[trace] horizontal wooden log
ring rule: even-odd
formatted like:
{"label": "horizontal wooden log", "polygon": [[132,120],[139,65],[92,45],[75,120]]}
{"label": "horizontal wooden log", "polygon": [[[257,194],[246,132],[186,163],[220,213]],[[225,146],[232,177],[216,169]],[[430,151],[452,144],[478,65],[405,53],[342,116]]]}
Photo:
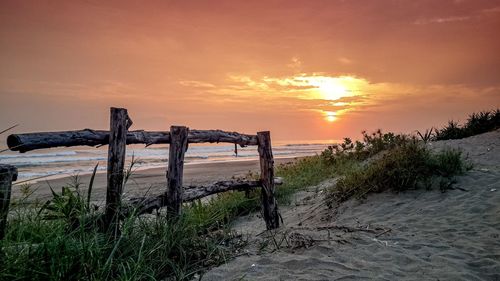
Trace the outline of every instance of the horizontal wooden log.
{"label": "horizontal wooden log", "polygon": [[[233,190],[244,191],[253,189],[261,186],[260,180],[251,181],[233,180],[228,181],[220,181],[209,185],[184,187],[183,198],[183,202],[189,202],[215,194]],[[154,197],[141,197],[131,198],[128,202],[128,207],[124,208],[125,215],[130,214],[134,209],[137,215],[138,214],[150,213],[167,205],[166,194],[162,194]],[[274,179],[274,182],[277,186],[283,184],[283,179],[278,177]]]}
{"label": "horizontal wooden log", "polygon": [[[12,134],[7,137],[7,144],[10,150],[23,153],[29,151],[39,149],[59,147],[84,146],[96,146],[109,144],[109,131],[101,130],[84,129],[76,131],[44,132],[20,134]],[[188,143],[217,143],[222,142],[239,144],[240,146],[257,145],[257,139],[256,135],[241,134],[236,132],[228,132],[220,130],[189,130]],[[151,131],[137,130],[127,132],[127,144],[143,144],[147,145],[158,144],[170,144],[170,132],[164,131]]]}

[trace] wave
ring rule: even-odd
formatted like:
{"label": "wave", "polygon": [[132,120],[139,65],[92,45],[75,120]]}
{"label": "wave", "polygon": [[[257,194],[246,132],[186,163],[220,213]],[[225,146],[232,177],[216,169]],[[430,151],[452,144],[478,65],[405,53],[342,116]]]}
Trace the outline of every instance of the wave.
{"label": "wave", "polygon": [[59,151],[61,152],[41,153],[32,153],[34,154],[27,153],[23,154],[19,153],[13,154],[8,154],[0,155],[0,160],[4,159],[8,159],[17,158],[17,159],[22,158],[35,158],[56,157],[60,157],[77,155],[79,153],[76,151]]}
{"label": "wave", "polygon": [[[67,176],[80,173],[82,174],[91,173],[96,162],[100,162],[99,171],[104,171],[106,168],[107,156],[107,148],[101,148],[79,149],[68,150],[63,148],[50,151],[43,151],[43,153],[28,153],[24,154],[14,153],[0,155],[0,163],[15,165],[19,168],[19,177],[23,179],[28,179],[43,176]],[[186,163],[192,164],[201,163],[227,161],[238,161],[258,158],[257,146],[251,146],[242,148],[238,146],[238,153],[237,158],[234,152],[234,145],[212,145],[200,146],[192,145],[185,155]],[[127,162],[130,162],[132,155],[136,161],[136,166],[140,169],[145,169],[165,166],[168,161],[169,152],[168,147],[163,146],[159,147],[138,147],[133,145],[127,148]],[[327,144],[320,143],[296,144],[288,143],[290,144],[278,145],[273,146],[273,153],[276,158],[291,157],[299,157],[316,154],[326,148]]]}
{"label": "wave", "polygon": [[298,146],[325,146],[332,145],[332,143],[297,143],[295,144],[291,143],[293,144],[288,144],[282,145],[287,147]]}

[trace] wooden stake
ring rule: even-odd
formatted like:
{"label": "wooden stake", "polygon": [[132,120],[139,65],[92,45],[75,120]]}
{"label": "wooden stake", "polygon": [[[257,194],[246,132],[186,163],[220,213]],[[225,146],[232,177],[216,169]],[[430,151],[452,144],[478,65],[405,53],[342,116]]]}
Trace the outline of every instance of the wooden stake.
{"label": "wooden stake", "polygon": [[261,191],[262,203],[262,210],[267,230],[279,228],[280,223],[279,218],[278,205],[274,195],[275,191],[274,178],[274,163],[270,135],[269,131],[257,132],[258,144],[258,150],[260,158],[261,175],[262,193]]}
{"label": "wooden stake", "polygon": [[125,162],[126,146],[126,137],[130,118],[128,117],[127,110],[122,108],[111,108],[109,143],[107,171],[107,188],[105,214],[105,227],[115,235],[119,234],[119,216],[120,212],[121,198],[123,191],[124,166]]}
{"label": "wooden stake", "polygon": [[17,181],[17,168],[13,166],[7,165],[0,165],[0,240],[3,239],[6,231],[7,221],[9,208],[11,193],[12,181]]}
{"label": "wooden stake", "polygon": [[167,212],[172,218],[178,217],[181,213],[183,190],[182,183],[183,185],[183,175],[184,155],[188,146],[188,138],[189,128],[182,126],[172,126],[170,129],[171,142],[169,148],[169,154],[167,176]]}

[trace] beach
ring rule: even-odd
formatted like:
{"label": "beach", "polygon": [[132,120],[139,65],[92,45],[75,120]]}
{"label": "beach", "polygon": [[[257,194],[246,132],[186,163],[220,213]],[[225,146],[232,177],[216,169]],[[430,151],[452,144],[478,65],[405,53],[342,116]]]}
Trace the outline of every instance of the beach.
{"label": "beach", "polygon": [[281,1],[245,0],[201,1],[72,1],[0,0],[0,57],[2,64],[0,79],[0,281],[26,280],[277,281],[369,280],[500,281],[500,0],[395,1],[297,0]]}
{"label": "beach", "polygon": [[[242,160],[240,161],[208,162],[209,163],[192,163],[184,165],[184,186],[207,184],[236,177],[243,177],[250,173],[258,173],[260,169],[258,160]],[[166,178],[167,162],[164,167],[141,170],[134,171],[126,184],[124,191],[124,196],[129,197],[159,194],[166,190]],[[47,180],[43,180],[30,184],[30,190],[34,193],[29,196],[29,200],[46,200],[52,197],[50,186],[57,192],[61,187],[73,183],[75,178],[70,176]],[[92,202],[101,203],[105,201],[106,193],[106,172],[96,173],[92,193]],[[91,178],[91,174],[78,175],[78,181],[81,185],[81,191],[86,192]],[[20,185],[14,185],[12,192],[13,199],[18,199],[23,197]],[[275,165],[293,162],[296,158],[281,158],[275,159]]]}
{"label": "beach", "polygon": [[370,195],[363,201],[353,199],[329,209],[324,202],[324,191],[335,184],[336,179],[331,179],[296,194],[292,204],[281,208],[284,226],[275,232],[265,232],[265,226],[257,214],[240,218],[232,228],[249,240],[249,245],[237,258],[205,274],[200,280],[445,280],[500,280],[500,130],[458,140],[439,141],[428,144],[434,149],[452,148],[461,149],[470,162],[474,165],[472,170],[457,178],[452,190],[443,193],[438,190],[413,190],[396,194],[389,192]]}

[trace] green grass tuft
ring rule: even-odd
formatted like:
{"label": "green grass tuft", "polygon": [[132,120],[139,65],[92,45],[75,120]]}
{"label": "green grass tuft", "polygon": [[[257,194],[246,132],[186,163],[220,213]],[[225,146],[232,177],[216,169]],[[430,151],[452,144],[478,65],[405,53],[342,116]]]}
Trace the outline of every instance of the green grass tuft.
{"label": "green grass tuft", "polygon": [[342,202],[351,198],[362,198],[368,194],[374,192],[380,192],[388,190],[399,192],[424,186],[429,189],[434,179],[439,179],[451,182],[451,177],[462,173],[468,168],[461,155],[461,152],[456,150],[447,150],[435,153],[430,151],[423,143],[413,139],[385,151],[380,156],[370,160],[366,163],[362,163],[340,177],[335,187],[330,190],[328,197],[330,204],[337,202]]}
{"label": "green grass tuft", "polygon": [[447,125],[443,128],[435,131],[435,135],[434,139],[438,140],[459,139],[475,135],[484,133],[495,130],[500,128],[500,108],[492,111],[484,111],[476,113],[472,113],[468,118],[464,125],[460,125],[455,121],[449,121]]}

